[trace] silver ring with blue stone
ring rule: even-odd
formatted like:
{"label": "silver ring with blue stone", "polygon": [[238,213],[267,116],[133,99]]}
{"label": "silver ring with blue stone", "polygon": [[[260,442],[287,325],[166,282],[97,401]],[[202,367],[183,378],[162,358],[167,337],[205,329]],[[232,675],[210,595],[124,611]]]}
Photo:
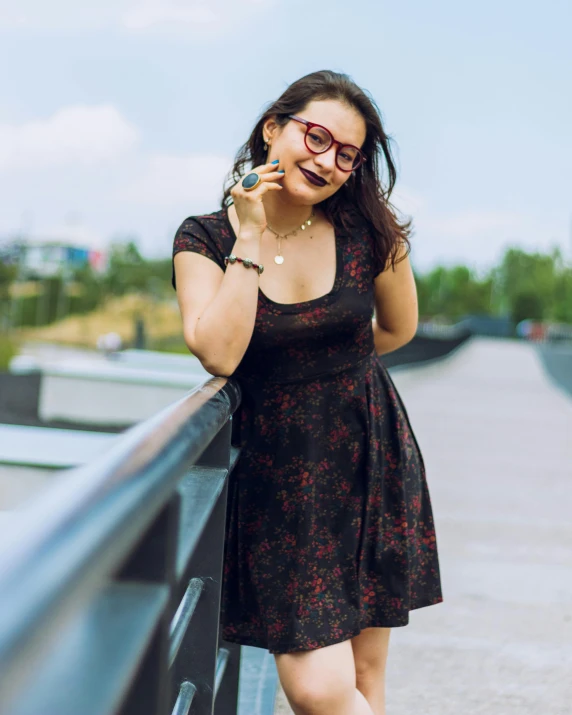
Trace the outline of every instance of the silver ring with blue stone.
{"label": "silver ring with blue stone", "polygon": [[245,191],[251,191],[257,187],[261,182],[260,176],[255,172],[253,172],[244,177],[241,183]]}

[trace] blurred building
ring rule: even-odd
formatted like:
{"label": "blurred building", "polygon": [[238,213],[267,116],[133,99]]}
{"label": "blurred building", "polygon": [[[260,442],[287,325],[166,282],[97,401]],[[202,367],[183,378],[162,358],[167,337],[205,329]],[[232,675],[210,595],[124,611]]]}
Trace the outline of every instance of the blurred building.
{"label": "blurred building", "polygon": [[105,272],[107,265],[107,255],[103,252],[61,241],[43,242],[27,240],[18,240],[0,246],[0,261],[19,265],[19,280],[45,279],[59,275],[65,275],[89,265],[95,272]]}

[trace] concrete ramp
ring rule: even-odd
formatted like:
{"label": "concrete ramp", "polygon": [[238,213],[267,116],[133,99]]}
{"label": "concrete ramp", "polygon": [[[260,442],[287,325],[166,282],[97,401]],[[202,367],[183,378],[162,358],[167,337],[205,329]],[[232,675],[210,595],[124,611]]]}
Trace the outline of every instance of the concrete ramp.
{"label": "concrete ramp", "polygon": [[470,715],[474,714],[523,715],[530,713],[570,714],[572,698],[572,401],[545,373],[534,345],[510,340],[474,338],[449,358],[429,367],[395,373],[393,377],[405,403],[425,459],[436,522],[444,592],[444,604],[412,612],[409,627],[393,630],[388,669],[388,711],[408,715]]}

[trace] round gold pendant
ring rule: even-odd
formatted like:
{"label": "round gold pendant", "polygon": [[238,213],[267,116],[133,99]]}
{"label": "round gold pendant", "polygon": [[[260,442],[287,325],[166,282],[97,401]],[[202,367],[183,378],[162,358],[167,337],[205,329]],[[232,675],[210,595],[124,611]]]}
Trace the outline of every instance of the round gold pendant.
{"label": "round gold pendant", "polygon": [[281,255],[276,255],[274,259],[275,263],[278,264],[283,264],[284,260],[284,257]]}

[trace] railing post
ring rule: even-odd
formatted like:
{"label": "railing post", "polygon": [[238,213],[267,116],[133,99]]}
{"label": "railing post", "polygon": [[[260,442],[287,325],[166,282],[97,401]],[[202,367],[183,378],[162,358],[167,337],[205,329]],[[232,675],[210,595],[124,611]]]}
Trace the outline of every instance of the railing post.
{"label": "railing post", "polygon": [[171,602],[163,614],[132,685],[122,705],[119,715],[170,715],[171,694],[169,664],[169,638],[171,618],[175,607],[173,603],[180,509],[180,495],[176,492],[160,513],[135,550],[117,575],[117,579],[159,582],[167,583],[171,596]]}
{"label": "railing post", "polygon": [[235,643],[231,643],[219,638],[219,651],[222,648],[227,650],[229,655],[226,665],[225,673],[216,696],[214,711],[214,715],[233,715],[238,712],[239,679],[240,675],[241,653],[241,646]]}
{"label": "railing post", "polygon": [[[192,573],[185,574],[186,581],[192,576],[202,579],[203,587],[189,630],[183,639],[179,654],[173,665],[173,679],[175,692],[184,682],[191,682],[197,687],[191,710],[192,715],[233,715],[237,712],[240,659],[240,647],[219,640],[219,626],[227,499],[229,476],[223,488],[198,544],[192,559]],[[202,455],[196,466],[218,469],[230,467],[230,453],[231,423],[229,420]],[[218,664],[220,688],[217,693],[217,666]],[[176,699],[177,691],[171,696]]]}

